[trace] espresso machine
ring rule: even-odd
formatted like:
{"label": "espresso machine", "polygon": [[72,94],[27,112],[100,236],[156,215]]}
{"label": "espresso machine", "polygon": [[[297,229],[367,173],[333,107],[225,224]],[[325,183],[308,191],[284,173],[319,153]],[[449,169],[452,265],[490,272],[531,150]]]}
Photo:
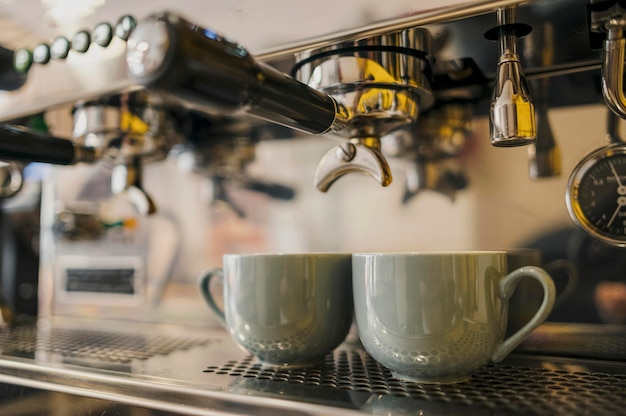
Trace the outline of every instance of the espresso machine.
{"label": "espresso machine", "polygon": [[[73,21],[63,22],[59,1],[26,2],[38,12],[26,16],[15,2],[0,2],[0,24],[17,35],[0,36],[0,197],[3,203],[3,220],[31,243],[27,255],[17,253],[3,230],[1,274],[0,386],[7,391],[0,412],[51,402],[58,411],[163,414],[271,414],[344,415],[369,414],[619,414],[625,405],[626,263],[626,166],[620,120],[626,117],[623,77],[626,8],[617,0],[521,0],[414,2],[403,0],[305,4],[274,2],[124,2],[109,0],[75,7]],[[549,319],[502,362],[481,367],[466,383],[422,384],[399,380],[366,353],[353,331],[319,368],[275,368],[263,366],[235,346],[229,334],[199,296],[196,280],[202,271],[220,266],[223,253],[252,253],[443,251],[533,249],[543,264],[566,261],[576,277],[553,275],[560,296]],[[534,305],[534,289],[522,282],[510,314]],[[24,205],[33,212],[20,215]]]}

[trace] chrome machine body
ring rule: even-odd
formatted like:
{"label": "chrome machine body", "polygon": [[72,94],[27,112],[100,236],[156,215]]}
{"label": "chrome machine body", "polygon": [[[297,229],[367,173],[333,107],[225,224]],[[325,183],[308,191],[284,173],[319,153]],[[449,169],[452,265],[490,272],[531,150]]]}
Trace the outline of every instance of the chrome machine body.
{"label": "chrome machine body", "polygon": [[[292,2],[107,1],[64,27],[51,2],[0,2],[0,70],[0,182],[2,247],[0,289],[0,388],[10,392],[0,402],[1,413],[42,403],[100,413],[110,410],[192,415],[239,414],[347,415],[358,414],[618,414],[626,404],[626,302],[626,242],[626,153],[617,119],[626,117],[623,78],[625,10],[617,0],[374,1]],[[279,369],[263,366],[238,349],[197,293],[196,275],[219,264],[227,252],[336,251],[402,251],[523,248],[541,249],[544,261],[568,261],[579,274],[574,284],[554,275],[557,288],[567,287],[567,293],[546,323],[503,362],[477,370],[467,382],[451,385],[425,385],[397,380],[366,353],[353,331],[320,368]],[[15,242],[26,242],[40,263],[34,283],[16,267]],[[25,317],[19,301],[35,300],[39,313]],[[525,287],[515,307],[532,304],[533,287]],[[23,212],[37,200],[37,212]],[[24,15],[22,5],[38,12]]]}

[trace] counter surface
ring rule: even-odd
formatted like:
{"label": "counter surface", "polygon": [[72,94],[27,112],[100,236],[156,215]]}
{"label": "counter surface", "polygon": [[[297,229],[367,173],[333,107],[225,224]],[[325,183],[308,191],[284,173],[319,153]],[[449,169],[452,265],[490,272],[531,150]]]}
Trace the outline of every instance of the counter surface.
{"label": "counter surface", "polygon": [[304,369],[279,369],[263,366],[236,346],[223,329],[174,325],[64,319],[52,319],[0,332],[0,407],[0,414],[47,415],[41,410],[42,402],[73,409],[69,414],[148,414],[222,415],[231,414],[337,415],[370,414],[398,415],[423,413],[431,415],[460,413],[480,415],[507,414],[619,414],[626,405],[626,340],[622,327],[589,325],[544,324],[513,354],[499,364],[490,364],[474,372],[469,381],[450,385],[433,385],[405,382],[393,378],[388,370],[372,359],[353,335],[327,358],[323,366]]}

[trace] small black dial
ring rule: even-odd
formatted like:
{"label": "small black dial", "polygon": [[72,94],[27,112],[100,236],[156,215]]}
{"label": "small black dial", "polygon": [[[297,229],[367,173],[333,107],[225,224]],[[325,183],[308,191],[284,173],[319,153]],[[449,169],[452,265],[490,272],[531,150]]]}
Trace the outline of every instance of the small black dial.
{"label": "small black dial", "polygon": [[76,33],[72,38],[71,43],[72,49],[80,53],[84,53],[88,50],[91,43],[91,36],[89,32],[83,30]]}
{"label": "small black dial", "polygon": [[33,53],[27,49],[23,48],[15,51],[14,56],[13,65],[16,72],[20,74],[24,74],[28,72],[33,63]]}
{"label": "small black dial", "polygon": [[129,15],[127,15],[120,18],[116,24],[115,29],[115,35],[121,39],[126,41],[132,32],[135,28],[137,24],[135,18]]}
{"label": "small black dial", "polygon": [[60,36],[55,39],[52,43],[50,47],[50,52],[51,58],[56,59],[66,59],[69,53],[71,46],[70,42],[66,37]]}
{"label": "small black dial", "polygon": [[583,159],[574,170],[569,181],[567,191],[567,204],[570,215],[576,224],[589,234],[598,239],[610,244],[620,246],[626,246],[626,144],[617,144],[600,148]]}
{"label": "small black dial", "polygon": [[97,25],[93,30],[91,34],[91,38],[93,42],[100,46],[105,48],[109,46],[113,38],[113,29],[111,25],[105,22]]}
{"label": "small black dial", "polygon": [[46,44],[41,43],[34,47],[33,52],[33,62],[40,64],[47,64],[50,60],[50,47]]}

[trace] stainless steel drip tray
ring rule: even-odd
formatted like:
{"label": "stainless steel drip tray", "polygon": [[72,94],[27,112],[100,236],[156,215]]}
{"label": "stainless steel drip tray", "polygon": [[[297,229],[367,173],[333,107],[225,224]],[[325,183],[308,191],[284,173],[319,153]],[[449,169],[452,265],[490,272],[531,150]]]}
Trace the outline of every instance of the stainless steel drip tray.
{"label": "stainless steel drip tray", "polygon": [[163,410],[177,414],[334,415],[367,414],[403,415],[423,412],[430,415],[451,414],[619,414],[626,405],[626,362],[595,360],[540,355],[514,354],[498,365],[488,365],[475,372],[468,382],[448,385],[431,385],[405,382],[393,378],[388,370],[371,358],[357,342],[346,342],[326,358],[326,362],[319,367],[303,369],[278,369],[262,365],[235,346],[223,329],[176,325],[109,322],[100,320],[52,319],[0,332],[0,382],[9,383]]}
{"label": "stainless steel drip tray", "polygon": [[518,347],[517,351],[522,353],[548,355],[556,355],[564,357],[616,361],[626,362],[626,326],[605,324],[574,324],[551,322],[547,322],[535,331]]}

